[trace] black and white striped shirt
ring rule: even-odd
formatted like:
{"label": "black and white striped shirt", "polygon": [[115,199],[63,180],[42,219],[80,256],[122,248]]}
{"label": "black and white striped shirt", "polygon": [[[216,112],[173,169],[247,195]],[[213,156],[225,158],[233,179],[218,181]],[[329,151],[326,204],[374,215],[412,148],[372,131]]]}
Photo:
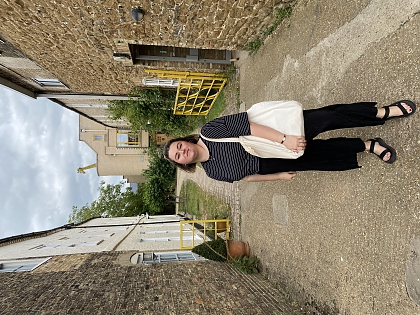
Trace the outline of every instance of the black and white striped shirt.
{"label": "black and white striped shirt", "polygon": [[[214,142],[201,139],[205,144],[209,150],[210,156],[209,160],[201,163],[207,175],[211,178],[221,181],[232,182],[240,180],[246,176],[256,174],[259,170],[259,158],[246,152],[240,143],[236,142]],[[227,138],[243,136],[251,134],[247,112],[231,115],[216,118],[204,125],[201,130],[201,134],[208,138]]]}

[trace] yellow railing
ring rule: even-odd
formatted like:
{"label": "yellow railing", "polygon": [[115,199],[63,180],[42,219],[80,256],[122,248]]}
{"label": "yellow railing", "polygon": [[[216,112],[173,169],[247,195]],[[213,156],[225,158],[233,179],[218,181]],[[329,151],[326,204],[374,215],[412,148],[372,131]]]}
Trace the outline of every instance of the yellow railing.
{"label": "yellow railing", "polygon": [[[187,250],[192,249],[195,245],[195,239],[197,234],[203,237],[206,242],[208,233],[212,232],[214,240],[218,238],[218,233],[226,232],[226,239],[229,239],[230,225],[230,219],[217,219],[213,220],[190,220],[180,221],[180,250]],[[192,235],[192,242],[189,246],[184,244],[184,234],[188,234]],[[189,225],[187,229],[186,225]]]}
{"label": "yellow railing", "polygon": [[221,75],[211,73],[193,72],[185,72],[165,70],[144,70],[149,73],[155,73],[162,78],[167,78],[178,79],[178,86],[174,109],[174,115],[207,115],[221,91],[227,82],[227,78]]}

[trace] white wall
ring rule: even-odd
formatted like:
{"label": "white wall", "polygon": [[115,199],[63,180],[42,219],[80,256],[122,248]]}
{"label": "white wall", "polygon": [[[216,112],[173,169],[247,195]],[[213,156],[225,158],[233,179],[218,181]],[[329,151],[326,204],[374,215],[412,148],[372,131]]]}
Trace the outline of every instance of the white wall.
{"label": "white wall", "polygon": [[[34,257],[40,257],[61,255],[68,254],[102,252],[105,251],[171,251],[180,249],[180,243],[179,238],[180,234],[179,221],[184,218],[174,215],[168,216],[136,217],[103,218],[93,219],[79,226],[73,228],[51,233],[50,235],[35,238],[3,246],[0,246],[0,260]],[[196,242],[197,245],[202,242],[202,238],[198,236]],[[187,246],[192,242],[184,242]],[[191,231],[190,233],[185,236],[192,236]]]}
{"label": "white wall", "polygon": [[[122,243],[118,246],[117,250],[160,251],[165,251],[180,250],[180,225],[179,221],[183,220],[183,218],[175,215],[171,216],[153,216],[148,219],[146,219],[132,231]],[[192,238],[191,225],[184,225],[184,233],[183,239]],[[201,243],[203,239],[201,233],[195,232],[195,243],[196,245]],[[188,246],[192,244],[192,241],[184,241],[183,245]],[[171,221],[177,221],[175,222],[169,222]]]}
{"label": "white wall", "polygon": [[117,218],[113,220],[110,218],[104,218],[94,219],[82,225],[73,228],[51,233],[50,235],[35,238],[0,247],[0,260],[21,258],[51,256],[67,254],[86,253],[106,251],[110,251],[134,229],[135,225],[123,226],[111,226],[121,224],[138,224],[141,218],[133,217],[128,218]]}

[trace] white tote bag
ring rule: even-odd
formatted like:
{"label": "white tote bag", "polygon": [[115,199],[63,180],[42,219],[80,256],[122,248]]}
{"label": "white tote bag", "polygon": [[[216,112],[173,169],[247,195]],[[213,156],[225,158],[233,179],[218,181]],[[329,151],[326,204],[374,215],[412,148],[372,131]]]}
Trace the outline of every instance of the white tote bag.
{"label": "white tote bag", "polygon": [[[271,101],[267,102],[261,102],[254,105],[247,111],[248,115],[248,121],[270,127],[286,135],[303,136],[304,132],[303,112],[301,104],[296,101]],[[258,137],[252,135],[248,136],[241,136],[237,138],[210,139],[200,135],[206,140],[218,142],[240,142],[246,151],[251,154],[263,158],[272,158],[295,159],[303,155],[305,151],[301,150],[297,152],[288,149],[281,143]]]}

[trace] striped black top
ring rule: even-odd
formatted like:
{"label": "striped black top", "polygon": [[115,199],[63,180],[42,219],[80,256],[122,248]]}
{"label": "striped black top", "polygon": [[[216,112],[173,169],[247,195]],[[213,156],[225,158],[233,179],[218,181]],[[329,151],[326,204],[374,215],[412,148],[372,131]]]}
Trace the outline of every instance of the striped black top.
{"label": "striped black top", "polygon": [[[249,175],[256,174],[259,170],[259,158],[250,154],[244,150],[241,144],[237,142],[214,142],[201,139],[205,144],[209,150],[210,156],[209,160],[201,163],[207,175],[211,178],[221,181],[232,182],[237,181]],[[203,126],[201,131],[202,135],[208,138],[226,138],[237,137],[246,135],[250,135],[250,127],[247,112],[231,115],[216,118]]]}

